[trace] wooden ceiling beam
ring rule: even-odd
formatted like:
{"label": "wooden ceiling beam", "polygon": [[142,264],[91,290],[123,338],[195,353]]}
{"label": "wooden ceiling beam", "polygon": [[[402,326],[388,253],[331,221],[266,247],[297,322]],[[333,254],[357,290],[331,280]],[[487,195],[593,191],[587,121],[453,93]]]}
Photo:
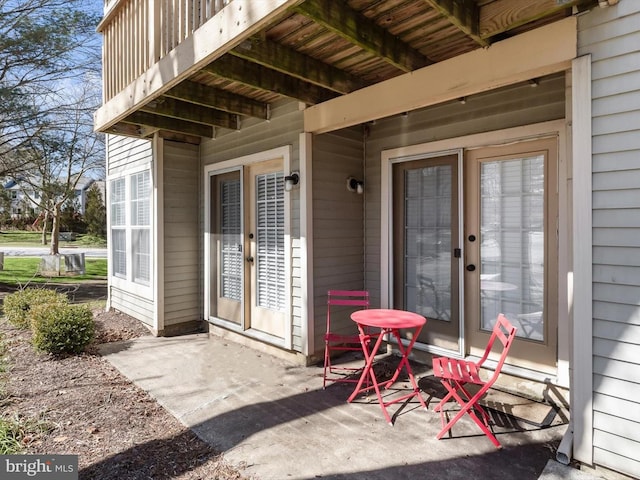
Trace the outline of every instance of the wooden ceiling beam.
{"label": "wooden ceiling beam", "polygon": [[191,103],[171,98],[161,98],[151,102],[141,108],[141,111],[178,119],[235,130],[239,129],[239,120],[238,115]]}
{"label": "wooden ceiling beam", "polygon": [[345,94],[364,87],[366,84],[358,78],[314,58],[268,40],[262,40],[255,37],[242,43],[229,53],[233,55],[311,83],[338,93]]}
{"label": "wooden ceiling beam", "polygon": [[152,137],[157,131],[158,133],[161,131],[159,128],[148,126],[143,125],[139,127],[140,131],[140,136],[143,138],[148,138]]}
{"label": "wooden ceiling beam", "polygon": [[201,137],[191,135],[187,135],[182,133],[171,132],[164,130],[159,130],[159,136],[165,139],[177,142],[186,143],[190,144],[197,145],[201,144]]}
{"label": "wooden ceiling beam", "polygon": [[583,7],[597,5],[597,0],[539,0],[535,1],[525,0],[496,0],[481,7],[479,11],[479,34],[481,38],[486,39],[528,23],[574,7]]}
{"label": "wooden ceiling beam", "polygon": [[405,72],[409,72],[433,63],[423,55],[365,16],[347,6],[347,2],[331,0],[306,0],[305,2],[295,7],[295,11],[311,19],[364,50],[383,59],[397,68]]}
{"label": "wooden ceiling beam", "polygon": [[230,92],[191,81],[183,81],[164,94],[164,96],[215,109],[231,113],[264,119],[269,119],[269,104],[236,94]]}
{"label": "wooden ceiling beam", "polygon": [[107,129],[106,129],[104,133],[120,135],[139,138],[142,136],[141,131],[138,125],[127,124],[121,123],[117,123]]}
{"label": "wooden ceiling beam", "polygon": [[479,9],[476,3],[472,0],[423,0],[434,9],[440,12],[448,21],[481,46],[485,47],[489,45],[488,41],[479,35]]}
{"label": "wooden ceiling beam", "polygon": [[200,137],[213,138],[214,131],[214,127],[207,125],[187,121],[153,114],[147,112],[137,111],[121,121],[125,123],[165,130],[190,136],[196,136]]}
{"label": "wooden ceiling beam", "polygon": [[299,100],[308,104],[317,104],[335,97],[335,93],[299,79],[261,66],[231,55],[225,55],[204,68],[203,71],[258,89],[275,93]]}

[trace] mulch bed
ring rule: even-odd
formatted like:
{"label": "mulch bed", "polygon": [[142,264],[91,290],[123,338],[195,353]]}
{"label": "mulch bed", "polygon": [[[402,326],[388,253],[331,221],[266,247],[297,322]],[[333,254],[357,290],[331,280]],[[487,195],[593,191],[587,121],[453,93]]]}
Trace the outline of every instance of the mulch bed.
{"label": "mulch bed", "polygon": [[[239,480],[246,479],[241,470],[229,466],[221,456],[178,421],[145,392],[136,386],[96,353],[95,345],[82,355],[58,357],[36,352],[31,345],[29,332],[15,329],[4,320],[0,320],[0,335],[5,345],[10,366],[8,373],[4,374],[6,385],[0,400],[3,417],[40,425],[41,429],[27,431],[23,441],[26,454],[71,454],[79,456],[79,478],[107,480],[140,479],[224,479]],[[149,334],[145,327],[135,319],[115,311],[105,312],[97,309],[94,313],[97,327],[96,344],[123,340]]]}

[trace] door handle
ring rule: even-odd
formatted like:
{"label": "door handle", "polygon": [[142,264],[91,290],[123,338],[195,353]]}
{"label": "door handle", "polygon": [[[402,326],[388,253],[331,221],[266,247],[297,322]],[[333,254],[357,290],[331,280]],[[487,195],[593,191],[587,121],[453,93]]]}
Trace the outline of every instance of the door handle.
{"label": "door handle", "polygon": [[247,258],[246,256],[246,261],[252,263],[254,262],[254,257],[252,256],[248,256]]}
{"label": "door handle", "polygon": [[474,264],[470,264],[466,266],[466,270],[470,272],[472,272],[476,270],[476,266]]}

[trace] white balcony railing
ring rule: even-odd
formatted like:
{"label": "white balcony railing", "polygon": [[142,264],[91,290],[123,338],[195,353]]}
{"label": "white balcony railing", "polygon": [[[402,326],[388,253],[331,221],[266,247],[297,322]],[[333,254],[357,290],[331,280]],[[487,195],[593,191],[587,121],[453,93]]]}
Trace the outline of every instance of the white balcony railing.
{"label": "white balcony railing", "polygon": [[107,102],[189,36],[233,0],[106,0],[105,5],[105,15],[97,29],[103,34],[103,102]]}

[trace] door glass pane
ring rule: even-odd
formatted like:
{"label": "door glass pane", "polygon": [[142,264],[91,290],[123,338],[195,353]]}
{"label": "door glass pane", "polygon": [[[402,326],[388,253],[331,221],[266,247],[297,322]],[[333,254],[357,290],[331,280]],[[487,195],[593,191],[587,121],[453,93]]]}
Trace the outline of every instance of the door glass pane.
{"label": "door glass pane", "polygon": [[241,191],[239,179],[220,181],[220,239],[220,297],[237,301],[241,301],[242,295],[242,277],[243,257],[241,237]]}
{"label": "door glass pane", "polygon": [[405,238],[404,253],[404,273],[405,309],[416,312],[429,318],[448,322],[452,320],[451,293],[451,258],[452,246],[451,229],[452,193],[451,189],[453,171],[449,164],[415,169],[405,171],[404,186]]}
{"label": "door glass pane", "polygon": [[503,313],[519,326],[518,336],[540,341],[544,341],[544,247],[545,243],[544,220],[544,155],[539,155],[518,159],[481,163],[481,243],[480,247],[481,299],[481,326],[483,330],[491,330],[498,314]]}
{"label": "door glass pane", "polygon": [[284,219],[284,185],[282,172],[274,172],[256,176],[256,290],[256,300],[257,306],[280,312],[285,309],[285,282]]}

